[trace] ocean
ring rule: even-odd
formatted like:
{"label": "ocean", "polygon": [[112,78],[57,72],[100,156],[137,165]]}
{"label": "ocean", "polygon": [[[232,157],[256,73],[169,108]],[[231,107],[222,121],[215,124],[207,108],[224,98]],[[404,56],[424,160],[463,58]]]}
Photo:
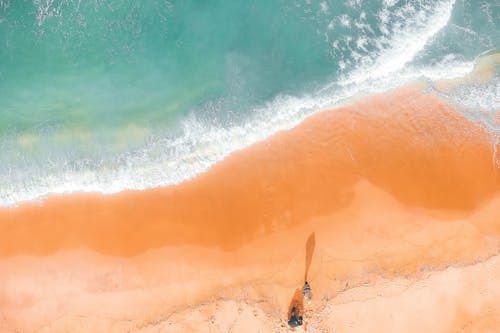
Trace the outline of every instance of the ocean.
{"label": "ocean", "polygon": [[[290,129],[315,112],[346,103],[357,97],[386,91],[416,80],[427,82],[464,76],[472,70],[479,56],[500,48],[500,5],[499,1],[431,0],[408,1],[386,0],[315,1],[311,0],[274,1],[46,0],[0,0],[0,206],[11,206],[27,200],[39,200],[52,193],[85,192],[115,193],[127,189],[143,189],[179,183],[207,170],[213,165],[233,152],[262,140],[279,131]],[[498,68],[488,85],[472,85],[443,94],[457,109],[469,118],[483,124],[491,131],[494,143],[499,132],[500,77]]]}

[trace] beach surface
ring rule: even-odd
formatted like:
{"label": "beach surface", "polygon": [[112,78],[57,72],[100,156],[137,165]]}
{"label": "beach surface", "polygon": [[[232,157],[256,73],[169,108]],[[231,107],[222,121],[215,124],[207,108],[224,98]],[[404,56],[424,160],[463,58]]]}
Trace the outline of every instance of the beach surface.
{"label": "beach surface", "polygon": [[296,331],[319,332],[496,332],[500,327],[500,154],[494,137],[481,125],[469,120],[421,83],[414,83],[396,90],[357,100],[351,104],[312,115],[295,128],[279,132],[264,141],[235,152],[203,174],[175,186],[107,195],[84,193],[50,196],[41,202],[22,203],[18,207],[0,208],[0,332],[288,332],[287,320],[292,302],[307,278],[313,291],[312,303],[302,303],[305,323]]}

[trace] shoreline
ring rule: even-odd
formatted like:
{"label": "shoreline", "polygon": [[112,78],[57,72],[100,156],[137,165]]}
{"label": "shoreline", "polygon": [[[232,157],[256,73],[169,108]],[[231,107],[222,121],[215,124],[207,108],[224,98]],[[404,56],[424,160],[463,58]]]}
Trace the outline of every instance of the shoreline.
{"label": "shoreline", "polygon": [[[15,208],[0,208],[1,233],[0,257],[17,253],[47,254],[62,248],[87,246],[101,253],[122,256],[136,255],[149,248],[187,244],[219,246],[230,251],[270,231],[272,224],[281,219],[286,226],[298,225],[312,217],[319,216],[343,207],[350,201],[349,190],[359,179],[366,179],[410,206],[467,212],[500,189],[499,166],[493,165],[494,155],[489,133],[479,125],[471,122],[433,94],[424,95],[422,86],[411,85],[390,93],[378,95],[335,110],[314,114],[294,129],[277,133],[267,140],[232,154],[203,174],[177,185],[140,191],[125,191],[112,195],[82,193],[50,196],[41,204],[25,203]],[[37,238],[30,238],[25,231],[28,225]],[[118,243],[113,247],[108,246],[110,239]],[[203,220],[208,221],[213,228],[207,227]],[[48,234],[46,223],[52,226]],[[55,228],[60,235],[51,234]],[[149,238],[146,243],[140,238]],[[262,220],[257,226],[255,220]]]}
{"label": "shoreline", "polygon": [[[371,327],[397,332],[404,328],[408,331],[450,332],[457,321],[483,317],[483,327],[495,327],[495,320],[484,315],[498,312],[488,294],[500,295],[500,281],[495,281],[500,245],[500,178],[489,133],[478,124],[471,122],[434,94],[425,94],[423,84],[412,84],[390,92],[366,98],[334,110],[315,113],[291,130],[279,132],[264,141],[232,154],[205,173],[178,185],[141,191],[128,191],[112,195],[83,194],[53,195],[40,204],[26,202],[15,208],[0,208],[0,332],[61,331],[191,331],[227,331],[228,326],[239,332],[254,332],[259,327],[263,332],[288,331],[285,319],[294,290],[303,286],[308,236],[315,235],[308,276],[314,297],[311,305],[305,307],[308,331],[362,332]],[[413,296],[393,303],[372,303],[370,324],[362,318],[363,307],[331,303],[338,297],[350,298],[352,289],[367,287],[373,293],[401,290],[401,279],[425,280],[429,274],[442,274],[444,280],[430,283],[429,288],[412,290]],[[399,317],[387,317],[398,311],[398,303],[419,310],[427,326],[438,315],[410,300],[418,297],[433,304],[439,304],[431,290],[440,287],[447,306],[431,308],[443,316],[443,324],[434,327],[418,326],[419,320],[408,310]],[[443,281],[467,275],[467,280],[454,289]],[[176,309],[188,309],[181,315],[168,317]],[[472,281],[485,278],[484,288]],[[471,298],[477,306],[468,307]]]}

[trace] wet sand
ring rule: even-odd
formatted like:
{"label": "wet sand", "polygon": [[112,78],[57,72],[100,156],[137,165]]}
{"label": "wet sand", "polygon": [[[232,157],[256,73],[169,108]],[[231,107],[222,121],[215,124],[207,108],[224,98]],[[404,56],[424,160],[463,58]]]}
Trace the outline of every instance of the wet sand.
{"label": "wet sand", "polygon": [[[116,195],[76,194],[49,197],[42,204],[27,203],[15,208],[0,208],[0,332],[124,332],[128,331],[203,332],[264,332],[287,331],[287,316],[294,292],[303,285],[307,265],[314,298],[310,305],[304,304],[308,332],[420,332],[495,331],[500,325],[500,263],[498,258],[500,229],[499,154],[489,133],[479,125],[469,121],[442,100],[426,91],[423,85],[415,84],[377,96],[369,97],[338,109],[317,113],[292,130],[282,132],[230,156],[205,173],[180,185],[143,191],[127,191]],[[315,234],[313,255],[306,261],[308,236]]]}

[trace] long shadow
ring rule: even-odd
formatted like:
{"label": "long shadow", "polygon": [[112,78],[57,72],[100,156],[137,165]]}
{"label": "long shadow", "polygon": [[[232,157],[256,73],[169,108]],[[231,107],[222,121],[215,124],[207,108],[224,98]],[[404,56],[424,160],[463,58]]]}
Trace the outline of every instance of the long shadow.
{"label": "long shadow", "polygon": [[315,233],[313,232],[308,238],[306,242],[306,259],[305,263],[304,284],[303,286],[299,286],[295,291],[290,303],[288,310],[288,325],[293,328],[299,326],[303,325],[304,317],[304,298],[309,302],[312,296],[310,286],[308,280],[308,274],[314,252],[315,246]]}
{"label": "long shadow", "polygon": [[304,281],[308,283],[308,274],[315,248],[315,233],[313,232],[308,238],[306,242],[306,255],[305,270]]}

